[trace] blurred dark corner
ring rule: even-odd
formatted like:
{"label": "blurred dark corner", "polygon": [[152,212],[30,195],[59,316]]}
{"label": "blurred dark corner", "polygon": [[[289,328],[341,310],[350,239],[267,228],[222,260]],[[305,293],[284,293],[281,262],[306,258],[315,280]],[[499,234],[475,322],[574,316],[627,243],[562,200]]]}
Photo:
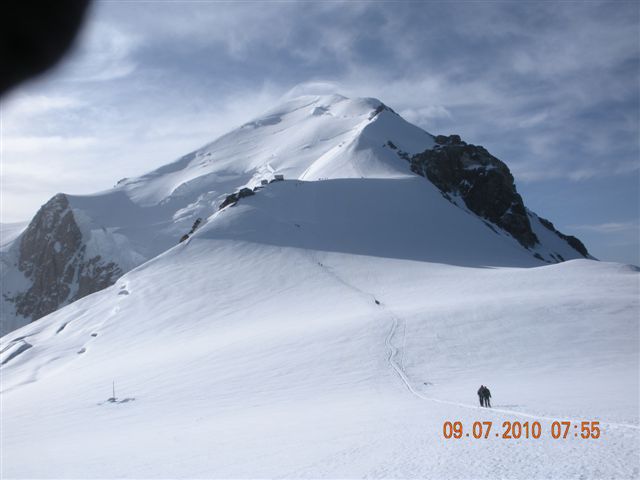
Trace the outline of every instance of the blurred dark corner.
{"label": "blurred dark corner", "polygon": [[4,95],[12,88],[30,78],[42,74],[61,60],[71,46],[79,31],[87,12],[90,0],[4,0],[0,5],[0,96]]}

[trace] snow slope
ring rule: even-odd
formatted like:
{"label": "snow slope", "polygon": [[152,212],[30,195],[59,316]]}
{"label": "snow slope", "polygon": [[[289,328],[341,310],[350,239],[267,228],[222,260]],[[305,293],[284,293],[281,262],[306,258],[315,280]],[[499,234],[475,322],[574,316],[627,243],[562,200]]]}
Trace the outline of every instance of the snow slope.
{"label": "snow slope", "polygon": [[15,222],[13,223],[0,223],[0,250],[4,250],[5,247],[16,239],[22,232],[27,226],[27,222]]}
{"label": "snow slope", "polygon": [[[437,224],[432,225],[434,230],[445,229],[453,235],[438,235],[439,246],[430,247],[417,257],[433,259],[437,249],[459,241],[449,225],[449,214],[461,219],[460,212],[454,213],[449,202],[434,192],[433,184],[411,173],[408,162],[399,156],[399,152],[410,155],[434,148],[434,136],[407,122],[378,100],[369,98],[349,99],[339,95],[319,96],[305,96],[290,100],[197,150],[148,174],[132,179],[121,179],[113,189],[91,195],[65,195],[82,238],[75,251],[66,253],[65,259],[76,259],[75,271],[83,271],[83,265],[91,261],[107,270],[117,279],[117,272],[126,272],[173,247],[198,219],[205,219],[214,214],[227,195],[244,187],[253,188],[279,174],[288,179],[311,181],[331,179],[369,179],[390,180],[413,179],[413,183],[390,182],[388,189],[372,182],[372,195],[402,195],[401,186],[412,184],[412,201],[424,201],[423,207]],[[32,320],[16,314],[15,299],[32,285],[52,276],[55,272],[44,273],[35,279],[26,279],[21,272],[21,235],[3,245],[0,257],[3,266],[0,335]],[[546,261],[555,261],[552,252],[560,253],[565,260],[583,257],[553,233],[543,231],[546,240],[529,252],[514,253],[512,244],[502,239],[497,244],[509,245],[504,256],[500,253],[483,259],[499,265],[542,265],[543,260],[522,258],[524,253],[530,256],[536,253]],[[74,299],[78,289],[78,273],[59,283],[69,294],[64,296],[57,291],[45,291],[48,297],[63,298],[60,306]],[[466,231],[478,222],[477,216],[462,206],[470,225],[459,231]],[[468,251],[448,254],[449,258],[462,254],[461,261],[473,254],[474,247],[466,243]],[[404,224],[411,230],[411,221],[424,222],[423,212],[416,210],[413,218]],[[88,279],[88,289],[94,291],[105,283],[99,279]],[[388,201],[381,196],[379,200],[381,212],[392,215],[396,213],[383,205]],[[359,184],[353,184],[358,196],[370,194]],[[57,252],[48,251],[49,264],[55,264]],[[344,200],[344,206],[353,201],[369,202],[368,197]],[[417,180],[430,193],[418,194]],[[40,311],[28,304],[21,305],[22,311]],[[38,290],[32,297],[46,295]],[[498,228],[498,236],[507,235]],[[480,237],[488,238],[485,231]]]}
{"label": "snow slope", "polygon": [[[323,96],[307,96],[288,101],[211,143],[171,163],[138,178],[121,180],[113,189],[91,195],[66,195],[86,248],[84,255],[88,259],[98,256],[103,264],[111,264],[125,272],[167,250],[189,231],[198,218],[206,218],[214,213],[227,195],[245,186],[252,188],[264,180],[271,180],[276,172],[290,178],[316,179],[320,177],[384,177],[411,176],[406,164],[375,139],[381,128],[410,153],[420,151],[433,146],[433,137],[387,110],[375,113],[381,102],[374,99],[350,99],[337,95]],[[6,267],[2,273],[2,321],[0,325],[0,335],[32,320],[17,315],[15,305],[4,297],[14,297],[29,287],[20,271],[20,236],[13,236],[10,241],[4,239],[0,260]],[[68,286],[71,292],[78,290],[77,282]],[[69,252],[68,257],[74,257],[77,252]]]}
{"label": "snow slope", "polygon": [[[276,182],[211,216],[191,238],[123,276],[114,286],[82,299],[0,339],[2,422],[2,478],[254,478],[275,477],[356,478],[633,478],[639,475],[639,275],[636,267],[585,260],[542,266],[511,237],[493,232],[476,217],[446,201],[422,178],[394,175],[390,177]],[[541,439],[443,439],[443,421],[462,421],[467,426],[478,420],[493,421],[496,429],[506,420],[541,421],[543,432]],[[554,420],[600,420],[603,433],[599,439],[552,439],[548,432]],[[481,382],[492,389],[494,410],[479,409],[475,392]],[[115,379],[118,402],[107,402]]]}

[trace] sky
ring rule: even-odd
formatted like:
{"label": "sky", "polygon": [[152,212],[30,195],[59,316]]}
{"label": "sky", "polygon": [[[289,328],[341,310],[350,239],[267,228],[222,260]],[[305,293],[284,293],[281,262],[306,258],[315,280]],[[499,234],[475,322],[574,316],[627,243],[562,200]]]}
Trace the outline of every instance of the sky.
{"label": "sky", "polygon": [[640,3],[619,1],[541,2],[454,1],[440,2],[307,2],[107,1],[94,3],[73,51],[51,73],[18,87],[0,100],[1,130],[0,164],[1,174],[0,220],[4,223],[26,221],[55,193],[91,193],[112,187],[120,178],[140,175],[197,148],[291,96],[309,93],[340,93],[349,97],[377,97],[407,119],[433,134],[460,134],[466,142],[482,145],[509,166],[527,207],[552,221],[561,232],[578,236],[596,258],[640,265]]}

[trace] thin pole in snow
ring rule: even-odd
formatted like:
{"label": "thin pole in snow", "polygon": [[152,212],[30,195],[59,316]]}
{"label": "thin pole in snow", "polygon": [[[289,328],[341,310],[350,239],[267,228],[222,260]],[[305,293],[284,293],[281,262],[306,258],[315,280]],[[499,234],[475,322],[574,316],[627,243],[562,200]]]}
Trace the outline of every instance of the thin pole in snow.
{"label": "thin pole in snow", "polygon": [[112,396],[115,401],[116,396],[115,395],[115,381],[113,381],[112,386],[112,390],[113,394]]}

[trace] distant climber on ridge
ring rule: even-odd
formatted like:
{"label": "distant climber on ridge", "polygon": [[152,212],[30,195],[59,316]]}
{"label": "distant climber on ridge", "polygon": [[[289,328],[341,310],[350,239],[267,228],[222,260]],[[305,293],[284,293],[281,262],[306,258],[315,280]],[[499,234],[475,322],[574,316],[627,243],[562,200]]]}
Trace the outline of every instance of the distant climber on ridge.
{"label": "distant climber on ridge", "polygon": [[485,407],[491,408],[490,397],[491,399],[491,394],[489,389],[485,385],[484,389],[485,399]]}
{"label": "distant climber on ridge", "polygon": [[483,385],[482,384],[477,393],[478,393],[480,404],[481,406],[491,408],[490,400],[491,396],[490,390],[485,386]]}
{"label": "distant climber on ridge", "polygon": [[485,389],[484,385],[481,385],[477,392],[479,398],[480,406],[483,407],[484,407],[484,389]]}

